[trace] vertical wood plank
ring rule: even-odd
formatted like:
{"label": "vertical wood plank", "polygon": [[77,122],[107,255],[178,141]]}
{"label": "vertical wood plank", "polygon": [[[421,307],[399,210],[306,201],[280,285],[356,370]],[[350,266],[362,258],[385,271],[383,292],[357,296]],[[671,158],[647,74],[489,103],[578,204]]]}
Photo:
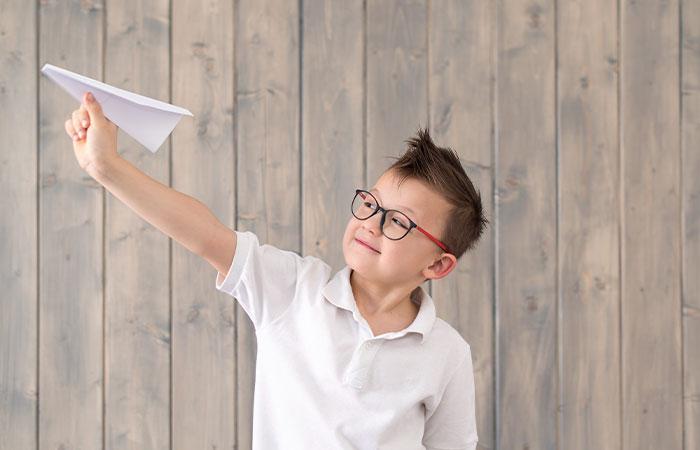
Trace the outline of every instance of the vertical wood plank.
{"label": "vertical wood plank", "polygon": [[[233,4],[229,0],[205,2],[174,1],[172,8],[172,101],[191,110],[194,118],[183,118],[171,138],[172,160],[172,187],[205,203],[223,223],[233,228],[235,205],[234,188],[233,56],[234,43]],[[172,242],[172,449],[229,449],[235,447],[236,424],[235,419],[235,305],[231,297],[215,290],[214,281],[217,272],[208,263],[177,243]]]}
{"label": "vertical wood plank", "polygon": [[[170,447],[170,337],[169,238],[142,219],[111,194],[106,196],[106,227],[105,370],[105,449],[145,448],[165,449]],[[106,27],[107,33],[105,71],[105,82],[124,89],[169,102],[169,0],[143,3],[132,1],[110,1],[106,9]],[[141,170],[163,183],[169,185],[169,165],[170,151],[166,142],[155,155],[126,134],[120,131],[118,138],[119,153]]]}
{"label": "vertical wood plank", "polygon": [[574,450],[619,448],[621,435],[620,411],[619,240],[619,162],[617,98],[617,4],[604,0],[584,2],[560,2],[558,9],[558,54],[559,164],[559,274],[562,324],[560,340],[562,397],[560,403],[561,438],[559,447]]}
{"label": "vertical wood plank", "polygon": [[320,257],[337,271],[345,264],[341,244],[345,228],[350,217],[350,204],[355,189],[363,186],[363,116],[364,12],[362,0],[339,2],[328,0],[305,0],[303,15],[303,115],[302,119],[303,159],[303,253]]}
{"label": "vertical wood plank", "polygon": [[700,90],[700,2],[683,0],[681,6],[682,17],[681,92],[681,128],[682,158],[681,174],[683,195],[682,204],[682,270],[683,328],[684,332],[682,345],[684,361],[684,432],[685,450],[700,448],[700,351],[700,278],[696,275],[700,264],[700,177]]}
{"label": "vertical wood plank", "polygon": [[557,327],[556,264],[556,153],[555,128],[554,1],[499,1],[497,25],[498,30],[497,73],[497,170],[498,245],[497,293],[498,335],[498,417],[497,448],[556,449],[557,368],[556,343]]}
{"label": "vertical wood plank", "polygon": [[[78,166],[71,143],[64,130],[64,122],[79,104],[45,76],[40,77],[39,151],[40,189],[39,219],[40,249],[39,272],[40,331],[39,354],[39,449],[76,448],[102,449],[103,441],[103,208],[104,189]],[[95,79],[102,79],[103,55],[103,2],[89,2],[40,3],[39,64],[52,63]]]}
{"label": "vertical wood plank", "polygon": [[398,156],[405,151],[405,140],[414,135],[419,126],[427,126],[427,15],[426,0],[367,1],[367,61],[366,146],[366,187],[371,187],[379,177],[394,161],[389,156]]}
{"label": "vertical wood plank", "polygon": [[0,7],[0,104],[13,106],[0,108],[0,193],[0,286],[2,290],[0,297],[0,449],[34,449],[37,445],[36,417],[37,413],[37,319],[37,212],[37,95],[36,86],[38,73],[36,47],[36,2],[9,2]]}
{"label": "vertical wood plank", "polygon": [[621,107],[620,118],[623,210],[622,243],[622,343],[623,449],[660,449],[676,450],[682,448],[682,380],[680,278],[680,219],[679,76],[679,26],[677,1],[641,2],[626,0],[621,5]]}
{"label": "vertical wood plank", "polygon": [[479,436],[478,449],[495,449],[494,322],[494,288],[493,281],[494,259],[494,221],[491,213],[493,209],[492,128],[492,76],[494,69],[491,64],[492,34],[494,24],[493,3],[452,1],[429,2],[429,120],[432,129],[431,133],[437,145],[451,147],[459,154],[467,174],[481,193],[484,210],[490,224],[476,248],[461,257],[454,272],[447,277],[432,282],[432,294],[440,311],[440,316],[458,330],[471,347],[475,375],[477,431]]}
{"label": "vertical wood plank", "polygon": [[[299,120],[300,115],[299,6],[297,1],[273,0],[239,0],[236,19],[237,133],[238,230],[255,232],[258,236],[261,244],[270,244],[289,251],[300,251],[301,232]],[[254,329],[243,309],[237,306],[238,368],[238,448],[250,448],[251,443],[256,346]]]}

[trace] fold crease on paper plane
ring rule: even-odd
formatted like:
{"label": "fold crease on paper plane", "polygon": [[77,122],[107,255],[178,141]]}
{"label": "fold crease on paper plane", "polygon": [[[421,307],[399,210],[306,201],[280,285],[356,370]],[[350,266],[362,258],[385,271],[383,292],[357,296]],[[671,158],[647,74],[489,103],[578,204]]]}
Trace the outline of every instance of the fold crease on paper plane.
{"label": "fold crease on paper plane", "polygon": [[154,153],[156,152],[177,124],[183,115],[194,116],[189,110],[174,105],[118,88],[50,64],[45,64],[40,71],[61,87],[81,104],[85,92],[90,91],[101,105],[104,115],[130,136]]}

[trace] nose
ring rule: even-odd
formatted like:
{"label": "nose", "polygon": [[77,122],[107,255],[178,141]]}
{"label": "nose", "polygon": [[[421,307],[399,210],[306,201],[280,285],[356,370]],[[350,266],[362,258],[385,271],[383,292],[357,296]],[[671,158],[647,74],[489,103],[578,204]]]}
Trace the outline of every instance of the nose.
{"label": "nose", "polygon": [[381,224],[382,213],[383,212],[379,211],[369,218],[363,221],[362,226],[365,230],[367,230],[376,236],[380,236],[382,232],[380,224]]}

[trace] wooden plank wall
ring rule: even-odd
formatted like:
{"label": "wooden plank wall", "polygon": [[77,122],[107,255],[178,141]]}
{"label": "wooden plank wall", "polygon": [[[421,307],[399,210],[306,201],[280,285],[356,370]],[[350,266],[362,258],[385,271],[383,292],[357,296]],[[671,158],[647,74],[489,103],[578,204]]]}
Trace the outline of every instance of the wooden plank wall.
{"label": "wooden plank wall", "polygon": [[700,437],[700,233],[700,5],[693,0],[633,1],[298,0],[126,1],[27,2],[0,0],[0,313],[0,449],[171,449],[250,448],[256,348],[254,330],[236,301],[214,289],[215,270],[146,223],[80,170],[62,124],[77,104],[38,71],[48,62],[192,110],[155,155],[119,133],[119,153],[151,176],[202,201],[230,228],[254,231],[264,243],[324,258],[337,270],[344,265],[340,241],[347,223],[352,189],[371,186],[420,125],[429,127],[436,143],[454,148],[481,192],[490,225],[479,246],[445,279],[428,284],[440,316],[457,328],[473,348],[480,449],[698,449]]}

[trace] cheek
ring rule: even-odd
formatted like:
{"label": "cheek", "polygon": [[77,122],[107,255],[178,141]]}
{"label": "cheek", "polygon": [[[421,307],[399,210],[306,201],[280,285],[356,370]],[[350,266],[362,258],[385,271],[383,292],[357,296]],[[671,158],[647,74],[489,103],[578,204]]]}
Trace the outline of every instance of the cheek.
{"label": "cheek", "polygon": [[352,219],[350,219],[347,224],[345,230],[343,237],[343,245],[347,245],[349,241],[351,241],[355,234],[356,226]]}
{"label": "cheek", "polygon": [[425,259],[425,249],[420,246],[407,236],[403,239],[398,241],[391,241],[385,238],[383,248],[382,246],[383,255],[390,259],[395,260],[397,265],[404,266],[413,266],[419,261]]}

